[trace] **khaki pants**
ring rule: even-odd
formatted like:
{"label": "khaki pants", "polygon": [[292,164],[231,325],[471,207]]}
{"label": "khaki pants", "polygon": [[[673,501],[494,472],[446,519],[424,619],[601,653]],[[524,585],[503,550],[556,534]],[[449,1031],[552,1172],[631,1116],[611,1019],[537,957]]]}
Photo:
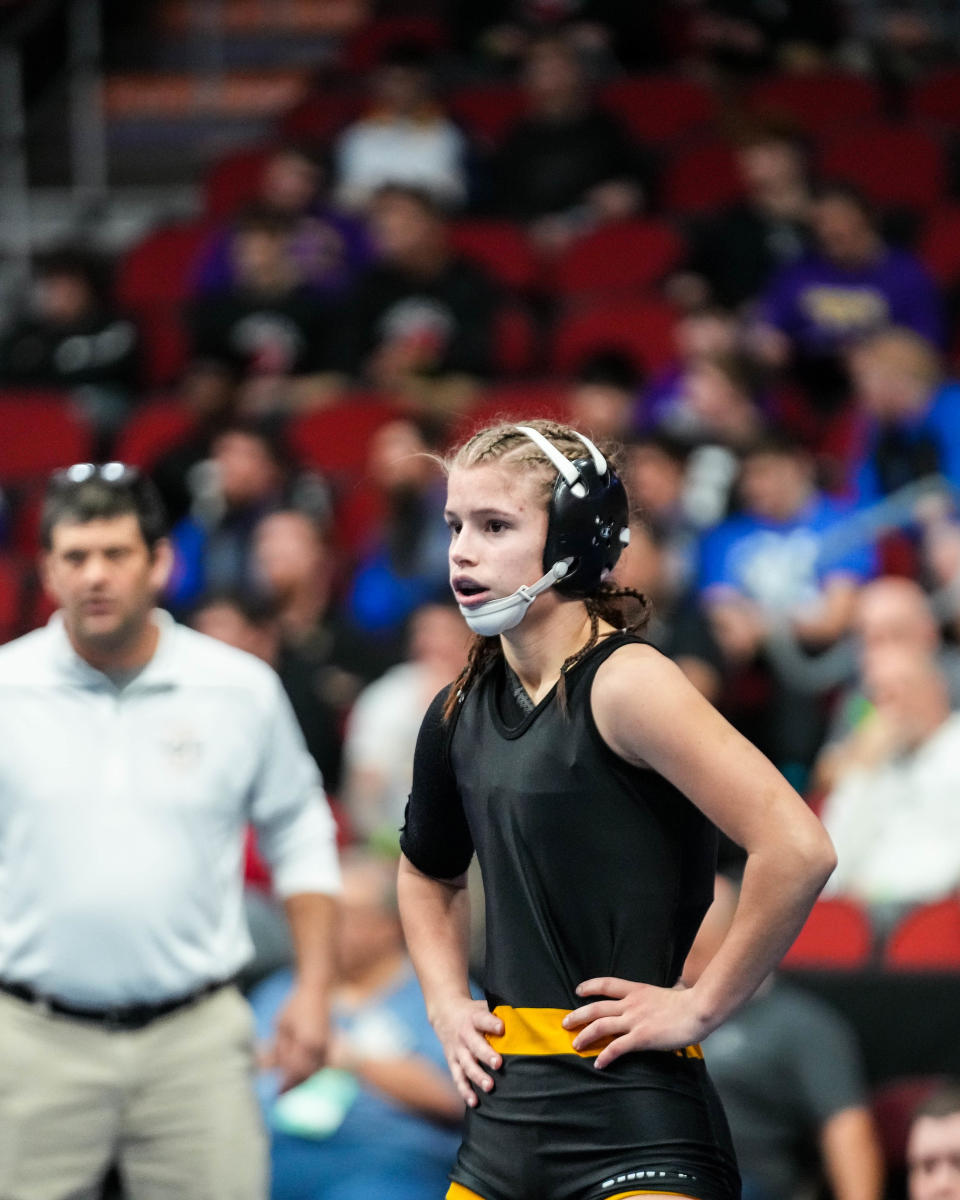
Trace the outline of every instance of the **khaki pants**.
{"label": "khaki pants", "polygon": [[117,1163],[129,1200],[264,1200],[267,1194],[266,1140],[252,1087],[253,1065],[252,1015],[236,989],[229,987],[134,1032],[108,1032],[92,1024],[42,1013],[27,1003],[0,993],[0,1200],[87,1200],[98,1195],[100,1184],[111,1162]]}

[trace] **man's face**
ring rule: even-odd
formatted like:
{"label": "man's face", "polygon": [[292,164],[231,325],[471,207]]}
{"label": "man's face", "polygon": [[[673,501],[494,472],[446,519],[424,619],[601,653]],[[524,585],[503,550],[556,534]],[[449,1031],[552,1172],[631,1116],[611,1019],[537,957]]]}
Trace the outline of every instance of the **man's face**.
{"label": "man's face", "polygon": [[944,1117],[923,1116],[917,1119],[910,1132],[907,1151],[909,1186],[909,1200],[960,1200],[960,1111]]}
{"label": "man's face", "polygon": [[166,583],[171,564],[169,544],[162,540],[151,552],[143,538],[137,518],[134,513],[82,523],[61,522],[53,527],[50,550],[43,555],[42,568],[45,587],[62,609],[67,630],[80,653],[89,651],[96,656],[122,652],[134,645],[145,629],[156,599]]}

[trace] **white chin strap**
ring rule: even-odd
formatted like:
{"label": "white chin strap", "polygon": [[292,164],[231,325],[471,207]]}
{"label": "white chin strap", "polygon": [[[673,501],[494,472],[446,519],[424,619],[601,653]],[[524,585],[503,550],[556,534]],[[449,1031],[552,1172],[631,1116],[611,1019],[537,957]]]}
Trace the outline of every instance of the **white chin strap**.
{"label": "white chin strap", "polygon": [[551,570],[530,586],[522,586],[509,596],[492,600],[473,608],[460,605],[460,610],[471,630],[476,634],[486,637],[494,637],[516,627],[522,620],[532,602],[566,575],[573,560],[565,559],[555,563]]}

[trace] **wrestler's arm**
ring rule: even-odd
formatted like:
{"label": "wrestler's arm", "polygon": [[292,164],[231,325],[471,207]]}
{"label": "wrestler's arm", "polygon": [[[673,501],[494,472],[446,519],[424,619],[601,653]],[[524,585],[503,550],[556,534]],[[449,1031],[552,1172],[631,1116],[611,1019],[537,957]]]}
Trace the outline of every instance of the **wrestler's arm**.
{"label": "wrestler's arm", "polygon": [[792,943],[837,860],[830,839],[817,818],[772,764],[702,697],[673,663],[648,646],[632,645],[620,649],[599,668],[592,691],[593,715],[602,738],[624,760],[651,767],[671,782],[716,825],[747,852],[742,888],[734,920],[719,950],[691,989],[668,989],[608,978],[582,981],[579,995],[611,997],[582,1006],[565,1020],[567,1027],[581,1029],[576,1042],[578,1049],[611,1034],[616,1038],[595,1060],[600,1068],[631,1049],[674,1049],[702,1039],[748,999]]}
{"label": "wrestler's arm", "polygon": [[489,1091],[494,1081],[480,1063],[496,1069],[501,1060],[486,1041],[483,1033],[501,1034],[503,1023],[490,1012],[485,1002],[472,998],[469,983],[469,898],[465,876],[473,854],[473,845],[447,751],[450,727],[442,720],[446,689],[433,702],[424,719],[415,750],[412,787],[401,837],[401,857],[398,878],[398,902],[407,945],[424,994],[428,1016],[442,1045],[458,1091],[470,1107],[478,1103],[474,1086]]}
{"label": "wrestler's arm", "polygon": [[486,1092],[493,1087],[493,1079],[481,1063],[494,1070],[500,1066],[502,1060],[485,1039],[484,1034],[503,1034],[502,1022],[489,1011],[485,1001],[472,999],[468,979],[469,901],[465,875],[446,881],[423,874],[405,855],[401,857],[398,880],[399,906],[408,948],[424,994],[428,1016],[443,1047],[457,1090],[468,1105],[474,1106],[478,1100],[472,1084]]}

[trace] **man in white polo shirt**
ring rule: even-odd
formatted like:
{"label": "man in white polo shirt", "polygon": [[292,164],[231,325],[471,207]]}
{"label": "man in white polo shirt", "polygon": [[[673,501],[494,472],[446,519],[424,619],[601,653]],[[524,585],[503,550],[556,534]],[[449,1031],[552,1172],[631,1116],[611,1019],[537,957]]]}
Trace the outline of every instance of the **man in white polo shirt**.
{"label": "man in white polo shirt", "polygon": [[242,909],[242,850],[245,825],[251,820],[290,920],[297,960],[297,985],[278,1023],[272,1057],[285,1087],[306,1078],[321,1066],[326,1046],[332,927],[339,881],[334,826],[319,779],[274,672],[254,658],[179,625],[154,606],[172,568],[162,510],[151,483],[130,467],[80,464],[51,479],[41,521],[44,584],[61,607],[47,626],[0,648],[0,1195],[5,1200],[79,1200],[96,1195],[109,1164],[116,1162],[130,1200],[262,1200],[267,1191],[265,1141],[252,1091],[253,1043],[250,1010],[230,981],[251,952]]}

